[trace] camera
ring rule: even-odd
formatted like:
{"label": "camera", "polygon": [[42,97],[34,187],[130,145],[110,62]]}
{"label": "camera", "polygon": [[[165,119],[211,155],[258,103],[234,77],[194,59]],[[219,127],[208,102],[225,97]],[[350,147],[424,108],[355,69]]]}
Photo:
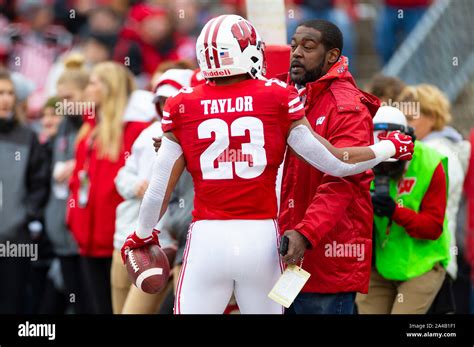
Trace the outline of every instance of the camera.
{"label": "camera", "polygon": [[389,183],[390,179],[389,175],[385,174],[376,174],[375,178],[374,179],[374,188],[373,195],[380,196],[390,196],[390,188]]}

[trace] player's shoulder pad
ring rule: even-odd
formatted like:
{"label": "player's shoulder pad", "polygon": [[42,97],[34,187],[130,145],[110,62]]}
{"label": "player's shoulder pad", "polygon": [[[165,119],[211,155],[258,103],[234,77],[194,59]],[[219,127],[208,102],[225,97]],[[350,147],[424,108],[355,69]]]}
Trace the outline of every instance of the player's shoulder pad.
{"label": "player's shoulder pad", "polygon": [[285,89],[288,88],[288,84],[280,80],[275,78],[270,78],[272,79],[265,79],[265,86],[269,86],[270,87],[275,86],[280,87]]}
{"label": "player's shoulder pad", "polygon": [[195,92],[194,87],[182,87],[174,96],[170,96],[167,100],[166,103],[167,107],[166,107],[171,114],[174,114],[179,113],[179,106],[186,102],[186,98]]}
{"label": "player's shoulder pad", "polygon": [[269,93],[272,97],[283,105],[286,105],[288,100],[289,95],[294,91],[297,95],[297,91],[295,87],[286,83],[285,82],[275,78],[270,79],[264,79],[264,86],[269,89]]}

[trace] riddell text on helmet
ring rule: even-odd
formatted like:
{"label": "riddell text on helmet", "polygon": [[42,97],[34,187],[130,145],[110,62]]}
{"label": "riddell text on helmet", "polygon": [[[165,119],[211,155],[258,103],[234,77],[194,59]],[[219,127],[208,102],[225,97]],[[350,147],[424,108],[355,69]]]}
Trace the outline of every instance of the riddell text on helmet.
{"label": "riddell text on helmet", "polygon": [[229,76],[231,75],[231,71],[229,69],[225,69],[225,70],[217,70],[206,72],[208,71],[201,71],[202,75],[206,78],[222,76]]}

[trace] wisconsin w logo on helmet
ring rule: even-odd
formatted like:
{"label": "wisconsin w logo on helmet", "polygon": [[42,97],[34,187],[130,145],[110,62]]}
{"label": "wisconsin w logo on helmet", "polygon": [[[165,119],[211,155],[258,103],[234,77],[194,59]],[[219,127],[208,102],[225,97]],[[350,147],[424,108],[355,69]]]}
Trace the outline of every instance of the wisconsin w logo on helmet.
{"label": "wisconsin w logo on helmet", "polygon": [[223,15],[212,19],[204,26],[197,40],[196,47],[196,54],[203,77],[207,79],[225,77],[242,74],[248,74],[253,78],[263,78],[265,70],[264,44],[258,32],[253,25],[241,16],[233,15]]}
{"label": "wisconsin w logo on helmet", "polygon": [[234,36],[237,40],[239,44],[240,48],[242,52],[247,48],[249,44],[255,46],[257,43],[257,36],[255,28],[253,26],[249,25],[247,21],[240,21],[232,26],[231,31]]}

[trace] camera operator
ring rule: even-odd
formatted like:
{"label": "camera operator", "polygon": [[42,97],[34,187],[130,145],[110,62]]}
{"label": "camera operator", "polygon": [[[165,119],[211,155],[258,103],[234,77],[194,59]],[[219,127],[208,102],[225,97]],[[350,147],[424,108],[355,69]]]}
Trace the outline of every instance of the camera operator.
{"label": "camera operator", "polygon": [[[447,169],[447,158],[419,141],[416,141],[413,158],[410,162],[394,161],[386,161],[374,168],[375,178],[372,187],[372,199],[374,211],[374,265],[372,269],[368,294],[364,295],[358,294],[356,301],[360,314],[423,314],[427,312],[443,283],[449,258],[450,235],[445,214],[448,188]],[[413,129],[408,127],[405,115],[398,109],[388,106],[382,106],[374,118],[374,134],[375,139],[386,131],[397,130],[413,136]]]}

